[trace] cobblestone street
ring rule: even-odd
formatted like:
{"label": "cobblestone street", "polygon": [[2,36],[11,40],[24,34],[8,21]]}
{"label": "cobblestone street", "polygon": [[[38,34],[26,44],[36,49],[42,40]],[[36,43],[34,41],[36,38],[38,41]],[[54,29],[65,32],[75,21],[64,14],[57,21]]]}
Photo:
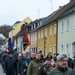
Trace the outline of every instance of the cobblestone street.
{"label": "cobblestone street", "polygon": [[3,73],[3,70],[1,64],[0,65],[0,75],[5,75],[7,74]]}

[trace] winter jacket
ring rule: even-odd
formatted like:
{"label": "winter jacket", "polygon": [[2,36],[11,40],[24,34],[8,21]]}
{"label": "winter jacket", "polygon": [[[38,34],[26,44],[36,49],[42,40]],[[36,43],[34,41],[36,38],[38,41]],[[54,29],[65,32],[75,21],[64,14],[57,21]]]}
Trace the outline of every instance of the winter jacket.
{"label": "winter jacket", "polygon": [[15,58],[11,57],[7,57],[5,60],[5,65],[6,75],[14,75],[15,71],[15,64],[16,66],[15,62],[16,62]]}
{"label": "winter jacket", "polygon": [[17,73],[21,75],[22,75],[24,69],[24,65],[23,62],[24,64],[24,59],[22,58],[18,60],[17,67]]}
{"label": "winter jacket", "polygon": [[27,75],[37,75],[39,69],[42,63],[39,61],[38,62],[35,58],[35,60],[31,61],[29,65],[28,66],[27,71]]}
{"label": "winter jacket", "polygon": [[48,64],[44,63],[46,64],[43,64],[40,68],[38,72],[38,75],[47,75],[47,72],[51,70],[52,69],[52,65]]}
{"label": "winter jacket", "polygon": [[75,75],[75,69],[74,69],[68,74],[71,75]]}
{"label": "winter jacket", "polygon": [[69,75],[69,73],[72,69],[68,67],[67,67],[64,69],[59,66],[58,66],[54,68],[47,73],[47,75]]}

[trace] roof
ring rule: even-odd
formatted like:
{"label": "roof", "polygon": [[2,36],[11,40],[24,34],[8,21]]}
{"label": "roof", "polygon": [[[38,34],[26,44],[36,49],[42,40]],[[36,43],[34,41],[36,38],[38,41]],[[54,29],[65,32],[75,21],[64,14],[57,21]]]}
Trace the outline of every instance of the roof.
{"label": "roof", "polygon": [[61,13],[62,14],[72,7],[73,6],[75,5],[75,0],[72,1],[58,9],[59,10],[54,11],[53,13],[49,15],[47,20],[41,25],[30,32],[33,32],[45,26],[46,26],[51,23],[58,20],[60,17],[61,15],[62,17]]}
{"label": "roof", "polygon": [[13,24],[17,24],[21,22],[22,21],[17,21]]}
{"label": "roof", "polygon": [[62,14],[72,6],[75,5],[75,0],[74,0],[70,2],[59,9],[46,21],[43,25],[47,25],[47,24],[51,23],[59,18],[61,15]]}
{"label": "roof", "polygon": [[23,30],[21,30],[13,37],[16,38],[19,36],[23,35]]}
{"label": "roof", "polygon": [[[41,20],[42,20],[42,24],[46,21],[48,20],[49,16],[46,17],[38,19],[40,20],[36,20],[32,23],[34,24],[36,21],[36,23]],[[41,25],[37,27],[34,29],[30,31],[33,32],[38,29]]]}

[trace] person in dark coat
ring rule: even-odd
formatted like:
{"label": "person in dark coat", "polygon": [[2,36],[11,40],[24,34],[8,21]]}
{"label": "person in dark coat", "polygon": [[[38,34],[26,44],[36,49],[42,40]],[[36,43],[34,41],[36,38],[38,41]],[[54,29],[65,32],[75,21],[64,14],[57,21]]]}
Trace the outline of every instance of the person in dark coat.
{"label": "person in dark coat", "polygon": [[12,54],[12,52],[9,52],[9,57],[8,57],[5,59],[5,63],[6,75],[15,75],[15,61],[16,61]]}
{"label": "person in dark coat", "polygon": [[17,69],[17,74],[20,75],[24,75],[24,66],[25,68],[24,63],[24,59],[21,53],[17,56],[20,56],[19,60],[18,58]]}
{"label": "person in dark coat", "polygon": [[18,58],[18,54],[17,49],[14,49],[14,57],[16,60],[15,72],[16,75],[17,75],[17,66]]}
{"label": "person in dark coat", "polygon": [[40,53],[36,53],[35,58],[35,59],[30,62],[27,69],[27,75],[37,75],[39,69],[41,65],[40,59],[41,57],[40,58]]}
{"label": "person in dark coat", "polygon": [[71,75],[75,75],[75,69],[74,69],[68,74]]}
{"label": "person in dark coat", "polygon": [[68,62],[68,58],[66,54],[59,54],[57,57],[57,66],[49,71],[47,74],[48,75],[69,75],[69,74],[72,69],[67,66]]}
{"label": "person in dark coat", "polygon": [[42,63],[44,61],[44,57],[41,50],[39,51],[40,55],[41,58],[40,59]]}
{"label": "person in dark coat", "polygon": [[74,64],[72,59],[69,57],[68,60],[68,67],[72,68],[73,69],[74,68]]}
{"label": "person in dark coat", "polygon": [[37,75],[47,75],[47,72],[51,70],[52,68],[51,62],[51,58],[50,57],[46,57],[45,59],[45,63],[40,67]]}

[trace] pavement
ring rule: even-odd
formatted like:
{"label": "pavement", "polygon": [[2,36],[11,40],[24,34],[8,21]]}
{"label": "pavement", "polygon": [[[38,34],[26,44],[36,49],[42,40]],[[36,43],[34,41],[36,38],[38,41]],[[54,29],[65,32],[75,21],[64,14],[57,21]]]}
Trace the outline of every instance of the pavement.
{"label": "pavement", "polygon": [[3,71],[1,64],[0,65],[0,75],[6,75]]}

